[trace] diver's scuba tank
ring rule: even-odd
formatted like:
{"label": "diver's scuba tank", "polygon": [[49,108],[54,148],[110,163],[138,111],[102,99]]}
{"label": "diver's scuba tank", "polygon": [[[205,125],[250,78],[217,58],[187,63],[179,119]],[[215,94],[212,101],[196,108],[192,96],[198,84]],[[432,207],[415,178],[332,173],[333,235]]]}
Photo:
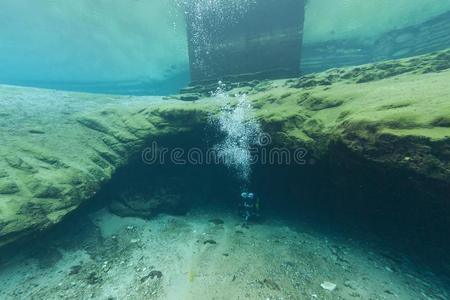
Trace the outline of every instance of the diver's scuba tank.
{"label": "diver's scuba tank", "polygon": [[255,210],[258,217],[259,217],[260,213],[260,199],[257,195],[256,197],[255,200]]}

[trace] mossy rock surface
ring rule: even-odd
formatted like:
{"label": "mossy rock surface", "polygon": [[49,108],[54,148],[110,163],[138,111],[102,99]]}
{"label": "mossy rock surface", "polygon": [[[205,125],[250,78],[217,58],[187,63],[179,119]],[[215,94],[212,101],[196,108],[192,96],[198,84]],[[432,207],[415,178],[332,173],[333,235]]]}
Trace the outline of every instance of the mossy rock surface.
{"label": "mossy rock surface", "polygon": [[[0,86],[0,220],[0,247],[59,222],[68,214],[93,197],[115,173],[154,139],[162,137],[175,137],[204,128],[210,116],[218,112],[220,104],[217,99],[203,98],[192,103],[158,97],[129,97],[62,92],[20,87]],[[331,158],[337,146],[346,148],[351,154],[388,168],[408,170],[424,177],[450,184],[450,50],[414,58],[358,67],[332,70],[298,79],[267,81],[236,86],[229,94],[246,92],[254,105],[258,118],[266,131],[271,134],[274,145],[291,148],[304,147],[317,159]],[[194,90],[188,90],[192,93],[203,94]]]}

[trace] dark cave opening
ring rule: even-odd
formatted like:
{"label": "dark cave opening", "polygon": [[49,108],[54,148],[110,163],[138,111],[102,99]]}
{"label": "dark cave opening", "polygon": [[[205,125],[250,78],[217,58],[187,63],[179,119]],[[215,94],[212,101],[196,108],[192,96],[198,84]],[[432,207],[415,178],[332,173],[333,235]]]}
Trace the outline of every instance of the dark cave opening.
{"label": "dark cave opening", "polygon": [[[288,164],[276,165],[254,164],[251,183],[246,188],[256,193],[261,200],[262,222],[267,218],[280,218],[309,223],[321,230],[368,241],[375,239],[380,247],[386,246],[436,268],[439,272],[450,276],[450,266],[443,261],[450,262],[450,243],[447,238],[450,233],[450,206],[447,200],[449,188],[443,184],[400,170],[391,169],[371,163],[337,148],[334,156],[319,160],[312,159],[306,165]],[[177,164],[166,160],[162,163],[145,164],[140,153],[126,166],[120,170],[98,195],[101,205],[108,205],[125,190],[132,189],[146,199],[155,195],[155,191],[148,188],[156,186],[167,190],[167,185],[173,191],[164,195],[177,194],[178,199],[174,205],[154,207],[154,212],[144,216],[150,218],[158,213],[181,214],[188,212],[191,207],[206,205],[214,205],[238,212],[238,207],[243,186],[232,171],[222,165],[192,164]],[[200,140],[198,133],[174,137],[167,137],[157,140],[158,145],[169,150],[178,149],[199,149],[205,152],[211,145],[204,142],[192,143]],[[207,141],[215,140],[208,135]]]}

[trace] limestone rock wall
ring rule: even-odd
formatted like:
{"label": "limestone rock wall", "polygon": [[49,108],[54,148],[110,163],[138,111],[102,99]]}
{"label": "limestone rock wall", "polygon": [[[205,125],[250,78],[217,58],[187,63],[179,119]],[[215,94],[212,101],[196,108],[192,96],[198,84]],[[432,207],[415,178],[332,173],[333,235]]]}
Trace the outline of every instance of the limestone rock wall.
{"label": "limestone rock wall", "polygon": [[1,123],[0,132],[1,141],[0,148],[0,246],[37,231],[41,231],[58,222],[85,201],[92,198],[117,170],[142,149],[146,143],[151,141],[153,135],[161,136],[182,133],[193,128],[195,124],[206,122],[206,115],[196,114],[197,106],[183,107],[179,104],[173,102],[168,113],[163,101],[157,97],[119,97],[59,92],[27,88],[0,86]]}

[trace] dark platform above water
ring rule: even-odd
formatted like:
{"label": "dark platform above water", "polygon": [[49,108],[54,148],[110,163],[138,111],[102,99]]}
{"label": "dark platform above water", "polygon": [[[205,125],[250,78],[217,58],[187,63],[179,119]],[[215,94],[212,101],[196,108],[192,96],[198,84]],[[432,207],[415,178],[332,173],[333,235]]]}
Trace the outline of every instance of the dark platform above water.
{"label": "dark platform above water", "polygon": [[187,25],[189,49],[191,80],[193,84],[215,81],[225,79],[238,81],[242,80],[291,77],[299,76],[305,9],[305,0],[258,0],[240,4],[234,1],[222,0],[220,4],[213,7],[204,3],[203,0],[197,0],[192,3],[187,10]]}

